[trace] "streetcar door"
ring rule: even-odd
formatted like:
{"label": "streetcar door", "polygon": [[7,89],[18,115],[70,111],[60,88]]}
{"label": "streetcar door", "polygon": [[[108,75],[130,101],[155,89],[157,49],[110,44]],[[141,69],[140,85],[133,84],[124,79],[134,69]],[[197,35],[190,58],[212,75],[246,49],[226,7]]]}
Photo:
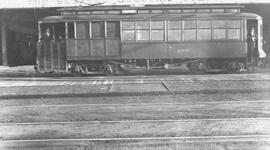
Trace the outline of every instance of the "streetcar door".
{"label": "streetcar door", "polygon": [[65,70],[66,53],[65,38],[65,23],[61,22],[59,23],[39,23],[39,41],[37,45],[37,62],[39,71]]}
{"label": "streetcar door", "polygon": [[107,21],[106,24],[106,52],[106,56],[120,56],[120,21]]}
{"label": "streetcar door", "polygon": [[258,51],[258,34],[259,36],[258,29],[258,21],[255,19],[250,19],[248,20],[247,21],[247,32],[246,36],[247,40],[247,59],[248,63],[253,65],[257,65]]}

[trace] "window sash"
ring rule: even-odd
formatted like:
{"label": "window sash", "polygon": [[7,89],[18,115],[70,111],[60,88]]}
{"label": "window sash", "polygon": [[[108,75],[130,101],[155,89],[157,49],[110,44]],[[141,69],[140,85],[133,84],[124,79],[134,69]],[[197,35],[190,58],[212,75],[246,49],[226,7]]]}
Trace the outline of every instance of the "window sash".
{"label": "window sash", "polygon": [[151,30],[151,40],[156,41],[164,41],[164,30]]}
{"label": "window sash", "polygon": [[74,39],[75,37],[75,31],[74,26],[75,28],[74,23],[75,22],[69,22],[67,23],[68,33],[68,39]]}
{"label": "window sash", "polygon": [[151,29],[162,29],[163,31],[164,27],[164,21],[151,21]]}
{"label": "window sash", "polygon": [[203,29],[204,28],[211,29],[212,24],[211,26],[211,20],[198,20],[197,23],[197,28]]}
{"label": "window sash", "polygon": [[141,29],[149,29],[150,27],[150,22],[148,21],[137,21],[135,22],[136,26],[136,29],[140,30]]}
{"label": "window sash", "polygon": [[226,28],[227,24],[227,21],[225,20],[213,20],[213,28]]}
{"label": "window sash", "polygon": [[228,29],[228,39],[235,40],[240,40],[241,38],[241,33],[240,29]]}
{"label": "window sash", "polygon": [[98,38],[105,37],[105,26],[103,21],[93,21],[91,25],[92,37],[93,38]]}
{"label": "window sash", "polygon": [[241,20],[228,20],[228,28],[241,28]]}
{"label": "window sash", "polygon": [[188,30],[184,30],[183,33],[183,40],[185,41],[196,40],[196,29],[190,29]]}
{"label": "window sash", "polygon": [[226,39],[226,29],[213,29],[213,39],[216,40],[221,40]]}
{"label": "window sash", "polygon": [[182,30],[172,29],[174,30],[171,29],[169,30],[168,31],[168,41],[181,41],[182,39]]}
{"label": "window sash", "polygon": [[211,40],[211,29],[198,29],[197,34],[197,40]]}
{"label": "window sash", "polygon": [[122,28],[125,29],[135,29],[135,25],[134,21],[123,21],[122,24]]}
{"label": "window sash", "polygon": [[123,34],[123,38],[122,36],[123,40],[124,41],[135,41],[135,30],[124,30],[122,34]]}
{"label": "window sash", "polygon": [[196,29],[196,20],[184,20],[183,23],[183,28],[186,29]]}
{"label": "window sash", "polygon": [[182,27],[182,21],[170,20],[172,21],[168,21],[168,29],[181,29]]}
{"label": "window sash", "polygon": [[120,26],[118,21],[108,21],[107,24],[107,37],[120,37]]}
{"label": "window sash", "polygon": [[89,22],[77,22],[76,25],[76,39],[89,39]]}
{"label": "window sash", "polygon": [[150,40],[150,36],[149,32],[150,34],[149,30],[137,30],[136,35],[136,40],[139,41],[145,41]]}

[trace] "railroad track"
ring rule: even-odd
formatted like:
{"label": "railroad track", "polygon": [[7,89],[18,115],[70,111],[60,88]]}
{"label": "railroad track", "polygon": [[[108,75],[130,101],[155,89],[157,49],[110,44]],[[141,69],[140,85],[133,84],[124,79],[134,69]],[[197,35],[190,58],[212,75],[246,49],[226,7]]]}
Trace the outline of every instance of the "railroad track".
{"label": "railroad track", "polygon": [[[21,89],[21,95],[2,97],[0,101],[0,149],[7,150],[25,149],[30,150],[70,150],[131,149],[168,149],[174,150],[178,149],[219,150],[266,150],[270,145],[270,96],[269,92],[270,82],[267,75],[260,79],[257,75],[234,80],[235,76],[225,77],[215,77],[201,76],[193,77],[192,82],[184,82],[176,75],[175,78],[148,79],[144,78],[139,79],[150,83],[130,83],[131,79],[113,79],[117,81],[123,80],[125,83],[112,84],[109,88],[101,89],[107,91],[103,93],[97,90],[104,87],[103,84],[94,84],[94,90],[83,84],[64,86],[53,85],[49,86],[12,86],[2,87],[2,92],[17,92]],[[43,89],[50,96],[44,97]],[[88,82],[87,79],[83,80],[78,82]],[[34,82],[48,82],[39,80]],[[98,91],[100,95],[93,95]],[[32,95],[24,95],[32,92]],[[61,93],[61,89],[66,90]]]}
{"label": "railroad track", "polygon": [[239,94],[222,94],[180,95],[170,96],[166,95],[148,96],[91,97],[56,98],[34,99],[2,99],[0,106],[0,135],[1,139],[0,144],[0,148],[4,150],[24,149],[31,150],[47,149],[58,150],[68,149],[73,150],[81,149],[85,150],[96,149],[202,149],[208,150],[211,149],[238,149],[243,150],[250,149],[264,149],[270,145],[270,115],[269,110],[270,102],[268,93],[248,93],[243,95]]}

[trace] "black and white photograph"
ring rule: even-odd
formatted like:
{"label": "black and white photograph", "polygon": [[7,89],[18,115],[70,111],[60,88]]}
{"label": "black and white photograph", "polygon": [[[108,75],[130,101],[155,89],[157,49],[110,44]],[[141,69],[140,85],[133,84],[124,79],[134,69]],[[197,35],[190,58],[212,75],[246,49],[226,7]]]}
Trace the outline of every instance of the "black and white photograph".
{"label": "black and white photograph", "polygon": [[0,150],[270,150],[270,0],[0,0]]}

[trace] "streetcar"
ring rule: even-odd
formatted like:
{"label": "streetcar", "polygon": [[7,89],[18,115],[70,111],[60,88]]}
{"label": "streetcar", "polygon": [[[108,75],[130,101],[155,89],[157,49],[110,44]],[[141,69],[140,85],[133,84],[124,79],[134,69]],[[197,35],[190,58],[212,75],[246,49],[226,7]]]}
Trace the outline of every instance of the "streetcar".
{"label": "streetcar", "polygon": [[[238,5],[147,5],[142,7],[122,6],[106,6],[76,7],[62,8],[58,10],[61,15],[46,17],[38,21],[39,34],[37,62],[38,70],[42,71],[61,70],[69,70],[86,74],[97,73],[113,74],[134,69],[169,69],[170,67],[185,66],[195,74],[220,71],[235,71],[244,67],[247,63],[247,56],[248,52],[247,40],[249,31],[253,29],[257,35],[257,45],[258,51],[262,51],[263,41],[262,17],[256,14],[239,12],[242,6]],[[48,42],[42,38],[48,28],[51,33],[51,37]]]}

